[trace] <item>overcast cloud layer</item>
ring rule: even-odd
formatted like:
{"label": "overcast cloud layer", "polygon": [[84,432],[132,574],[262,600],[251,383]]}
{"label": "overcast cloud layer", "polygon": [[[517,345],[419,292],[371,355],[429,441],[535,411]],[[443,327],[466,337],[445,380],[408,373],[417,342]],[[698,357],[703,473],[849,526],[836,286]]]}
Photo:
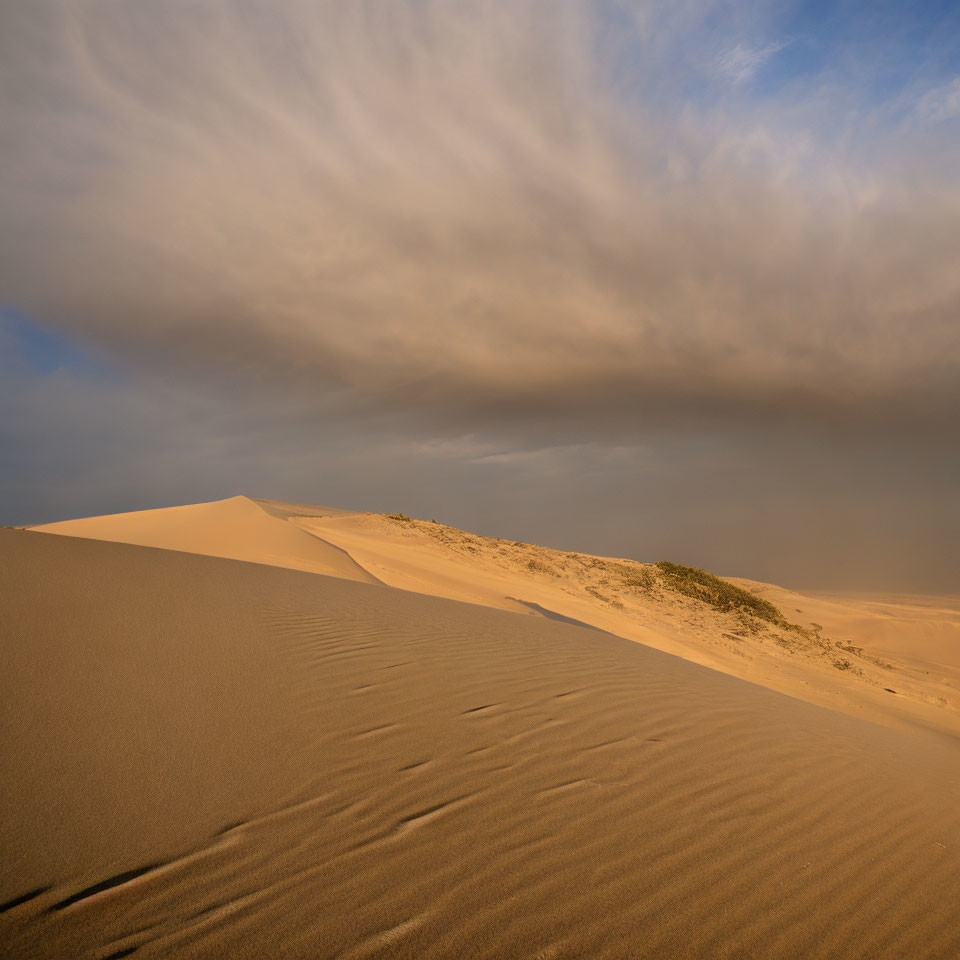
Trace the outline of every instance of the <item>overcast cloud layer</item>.
{"label": "overcast cloud layer", "polygon": [[[881,23],[865,8],[817,29],[794,3],[483,2],[56,2],[0,5],[0,218],[0,299],[28,321],[97,353],[104,367],[44,370],[19,357],[16,334],[5,340],[6,478],[12,512],[79,513],[249,491],[382,508],[442,504],[450,520],[518,536],[650,558],[650,550],[748,575],[938,589],[960,582],[955,424],[960,408],[960,96],[959,17],[943,13],[909,49],[895,45],[911,23]],[[69,442],[56,435],[69,410]]]}

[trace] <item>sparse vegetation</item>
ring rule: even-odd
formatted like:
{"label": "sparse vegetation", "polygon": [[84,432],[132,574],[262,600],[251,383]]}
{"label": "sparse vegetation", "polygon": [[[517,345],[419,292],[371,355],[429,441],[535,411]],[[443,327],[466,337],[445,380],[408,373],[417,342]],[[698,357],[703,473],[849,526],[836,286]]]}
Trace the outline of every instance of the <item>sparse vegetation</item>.
{"label": "sparse vegetation", "polygon": [[610,573],[617,577],[621,588],[639,592],[646,596],[651,597],[657,594],[657,579],[652,568],[646,565],[621,563],[609,563],[607,567]]}
{"label": "sparse vegetation", "polygon": [[847,641],[839,642],[823,634],[823,626],[814,622],[805,627],[788,621],[780,609],[761,596],[762,588],[743,589],[704,570],[663,561],[653,565],[631,560],[589,556],[571,551],[553,550],[520,541],[483,537],[440,524],[414,520],[404,514],[389,514],[388,518],[425,534],[463,558],[491,561],[514,575],[519,569],[532,575],[556,578],[556,586],[568,595],[588,597],[631,618],[656,616],[675,617],[693,637],[699,632],[707,642],[723,642],[730,651],[749,658],[763,646],[769,651],[772,646],[793,658],[807,658],[875,684],[869,673],[874,666],[893,671],[893,667]]}
{"label": "sparse vegetation", "polygon": [[840,641],[836,641],[835,646],[844,651],[852,654],[863,660],[870,662],[883,669],[888,670],[894,670],[893,665],[878,658],[865,654],[863,648],[854,645],[850,643],[845,643]]}
{"label": "sparse vegetation", "polygon": [[720,578],[701,569],[679,565],[666,561],[656,563],[663,585],[676,592],[705,602],[724,612],[737,610],[780,626],[786,626],[786,620],[778,608],[769,602]]}
{"label": "sparse vegetation", "polygon": [[835,646],[843,651],[854,654],[856,656],[862,656],[863,652],[863,648],[849,643],[844,643],[840,641],[836,641]]}
{"label": "sparse vegetation", "polygon": [[536,573],[544,573],[558,578],[560,575],[556,568],[536,558],[532,558],[527,563],[528,569]]}
{"label": "sparse vegetation", "polygon": [[862,669],[853,665],[848,659],[833,659],[832,662],[835,668],[842,671],[849,671],[854,675],[860,677],[864,676]]}
{"label": "sparse vegetation", "polygon": [[612,606],[616,609],[623,609],[624,605],[622,602],[614,598],[608,597],[593,587],[587,586],[585,589],[588,594],[599,600]]}
{"label": "sparse vegetation", "polygon": [[765,629],[763,622],[742,609],[738,609],[735,614],[737,622],[741,632],[745,635],[756,635]]}

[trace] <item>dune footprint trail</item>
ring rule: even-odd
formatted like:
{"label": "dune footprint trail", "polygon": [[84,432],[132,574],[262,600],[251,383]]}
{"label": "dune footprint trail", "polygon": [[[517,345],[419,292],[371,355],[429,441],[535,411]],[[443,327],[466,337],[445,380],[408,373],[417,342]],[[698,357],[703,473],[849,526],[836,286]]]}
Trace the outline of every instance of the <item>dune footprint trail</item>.
{"label": "dune footprint trail", "polygon": [[[0,899],[31,896],[0,914],[0,937],[11,957],[552,957],[955,957],[960,949],[960,753],[937,742],[859,722],[595,630],[360,583],[211,558],[23,532],[0,531],[6,622],[15,626],[17,647],[34,645],[53,662],[63,645],[87,644],[90,662],[82,679],[60,671],[52,694],[26,682],[30,661],[5,653],[4,741],[14,759],[77,766],[73,795],[60,799],[30,794],[42,774],[13,770],[18,788],[3,796],[2,840],[26,833]],[[45,741],[43,729],[65,695],[83,716],[86,698],[108,699],[135,735],[104,737],[90,756],[80,739]],[[177,734],[177,709],[197,732],[184,749],[136,766],[151,730]],[[194,795],[189,823],[146,798],[172,780]],[[124,581],[111,615],[101,606],[76,610],[91,582],[109,582]],[[228,666],[228,723],[208,712],[207,688],[217,689]],[[127,691],[129,676],[150,656],[153,693]],[[58,820],[67,816],[74,842],[68,856],[58,850]],[[97,656],[103,637],[110,637],[110,662]],[[138,624],[152,623],[149,654]],[[55,576],[60,603],[50,604],[50,579]],[[196,687],[185,692],[184,657]],[[194,646],[212,634],[206,654]]]}

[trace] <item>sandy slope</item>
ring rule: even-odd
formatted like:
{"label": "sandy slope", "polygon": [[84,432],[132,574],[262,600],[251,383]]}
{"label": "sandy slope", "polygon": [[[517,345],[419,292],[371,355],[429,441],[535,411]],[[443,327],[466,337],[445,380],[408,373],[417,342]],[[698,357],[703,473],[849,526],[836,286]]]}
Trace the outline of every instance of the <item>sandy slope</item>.
{"label": "sandy slope", "polygon": [[32,529],[50,533],[129,543],[249,561],[370,582],[375,580],[339,549],[270,513],[247,497],[239,496],[221,501],[73,520],[37,526]]}
{"label": "sandy slope", "polygon": [[616,637],[539,618],[338,579],[225,560],[21,531],[0,530],[0,648],[5,787],[0,804],[3,900],[35,894],[0,913],[0,939],[10,957],[572,958],[579,957],[948,958],[960,952],[960,753],[931,736],[901,733],[843,716]]}
{"label": "sandy slope", "polygon": [[[778,605],[789,619],[809,629],[807,636],[743,621],[689,598],[636,586],[645,565],[476,536],[432,522],[395,520],[380,515],[239,497],[214,503],[51,524],[33,529],[159,546],[382,582],[398,588],[533,615],[543,612],[582,622],[808,701],[887,725],[939,731],[952,738],[960,736],[960,604],[943,599],[923,605],[909,598],[888,598],[886,605],[866,605],[850,599],[807,597],[769,584],[732,580]],[[816,623],[822,628],[822,642],[815,637]]]}
{"label": "sandy slope", "polygon": [[923,671],[942,677],[956,689],[960,690],[960,597],[826,593],[803,595],[772,585],[742,581],[756,588],[758,593],[784,608],[793,611],[800,621],[821,623],[824,632],[843,640],[869,647],[876,655],[892,657]]}
{"label": "sandy slope", "polygon": [[[794,634],[769,628],[745,630],[735,615],[723,615],[690,598],[630,587],[631,571],[641,572],[644,565],[475,536],[442,525],[420,521],[395,521],[378,515],[292,516],[290,521],[342,547],[361,565],[390,586],[506,609],[531,612],[517,601],[527,601],[569,617],[788,694],[874,721],[906,728],[918,726],[960,736],[960,608],[928,607],[921,619],[903,602],[892,602],[884,616],[867,613],[845,602],[834,602],[829,615],[822,600],[805,597],[771,585],[733,579],[737,583],[774,602],[790,620],[808,628],[817,621],[830,641],[819,645]],[[931,631],[938,631],[935,643],[925,642]]]}

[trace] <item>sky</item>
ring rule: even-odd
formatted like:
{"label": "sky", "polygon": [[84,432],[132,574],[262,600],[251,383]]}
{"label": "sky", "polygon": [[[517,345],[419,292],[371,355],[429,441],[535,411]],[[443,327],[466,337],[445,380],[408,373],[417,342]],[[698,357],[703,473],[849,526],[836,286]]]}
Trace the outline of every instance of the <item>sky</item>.
{"label": "sky", "polygon": [[17,524],[246,495],[420,515],[485,534],[602,554],[675,561],[802,588],[960,593],[960,4],[955,3],[578,0],[171,0],[143,5],[111,0],[0,2],[0,523]]}

